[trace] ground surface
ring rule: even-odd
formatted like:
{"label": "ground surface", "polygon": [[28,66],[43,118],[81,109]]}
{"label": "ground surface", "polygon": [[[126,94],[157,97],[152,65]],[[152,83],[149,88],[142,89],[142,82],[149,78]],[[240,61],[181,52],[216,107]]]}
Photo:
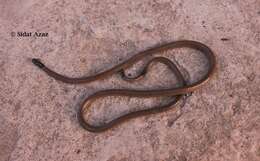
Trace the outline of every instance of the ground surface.
{"label": "ground surface", "polygon": [[[154,161],[256,161],[260,161],[260,4],[260,0],[207,0],[203,1],[191,0],[166,0],[118,1],[108,0],[104,1],[62,0],[53,1],[27,0],[0,0],[0,128],[0,161],[87,161],[137,161],[141,160]],[[181,39],[188,39],[200,41],[208,45],[215,51],[217,59],[217,72],[207,85],[193,94],[182,108],[178,106],[173,110],[162,114],[134,119],[107,132],[99,134],[90,133],[82,129],[77,122],[76,113],[80,103],[85,97],[99,90],[113,88],[137,88],[141,89],[166,88],[175,84],[175,78],[165,66],[158,64],[153,66],[150,72],[144,79],[132,84],[122,81],[118,75],[105,80],[83,85],[70,85],[55,81],[30,63],[30,58],[35,57],[41,58],[48,66],[63,74],[74,77],[92,74],[106,69],[125,60],[138,52],[153,46]],[[133,109],[139,109],[160,103],[159,99],[147,99],[123,98],[108,98],[97,101],[91,110],[93,124],[109,119]],[[165,56],[178,63],[187,80],[193,82],[203,76],[207,62],[198,52],[190,50],[175,50],[159,54]],[[25,32],[47,32],[49,37],[16,37],[18,31]],[[128,72],[134,75],[138,72],[146,60],[131,68]]]}

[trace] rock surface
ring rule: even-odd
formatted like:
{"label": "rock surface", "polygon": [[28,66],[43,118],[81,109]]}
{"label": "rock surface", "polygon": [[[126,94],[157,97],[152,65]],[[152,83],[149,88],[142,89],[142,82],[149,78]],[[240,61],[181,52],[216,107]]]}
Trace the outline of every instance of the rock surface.
{"label": "rock surface", "polygon": [[[136,1],[124,0],[120,1],[112,0],[99,1],[89,0],[48,0],[44,1],[36,0],[0,0],[0,106],[0,161],[41,161],[45,160],[66,161],[182,161],[260,161],[260,155],[260,0],[254,0],[207,0],[203,1],[187,0],[148,0]],[[183,107],[177,106],[175,110],[152,116],[147,116],[129,121],[109,131],[98,134],[90,133],[82,129],[77,122],[76,113],[80,103],[86,97],[100,90],[114,88],[136,88],[141,89],[164,88],[176,85],[175,76],[171,75],[166,67],[160,64],[155,64],[144,79],[132,84],[126,83],[117,75],[105,80],[82,85],[69,85],[54,80],[31,64],[30,57],[40,58],[51,68],[63,74],[74,77],[93,74],[106,69],[123,61],[135,54],[150,47],[181,39],[188,39],[195,40],[205,43],[215,51],[217,58],[217,71],[212,80],[203,88],[195,92],[187,101]],[[153,106],[160,103],[162,99],[111,98],[97,101],[91,110],[93,124],[113,118],[130,110]],[[207,63],[200,53],[192,50],[183,49],[157,54],[167,57],[176,62],[188,80],[193,83],[204,74]],[[48,33],[48,37],[18,37],[17,32],[39,32]],[[147,60],[144,60],[127,71],[134,76]]]}

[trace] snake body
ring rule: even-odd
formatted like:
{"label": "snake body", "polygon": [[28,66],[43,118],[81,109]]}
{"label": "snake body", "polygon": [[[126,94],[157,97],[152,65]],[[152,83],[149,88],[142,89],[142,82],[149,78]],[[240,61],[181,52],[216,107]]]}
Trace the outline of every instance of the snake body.
{"label": "snake body", "polygon": [[[159,62],[165,64],[176,76],[181,86],[167,89],[145,90],[119,89],[111,89],[107,90],[99,91],[91,95],[84,100],[79,109],[78,114],[78,119],[81,126],[85,129],[91,132],[101,132],[109,129],[129,119],[150,114],[154,114],[168,110],[174,105],[182,98],[183,98],[188,94],[203,86],[212,76],[215,70],[216,63],[216,59],[214,54],[212,50],[207,46],[201,43],[196,41],[184,40],[180,40],[163,45],[151,48],[137,54],[125,61],[109,69],[91,76],[82,77],[80,78],[70,78],[66,76],[59,74],[45,66],[39,59],[32,58],[32,63],[36,65],[50,76],[57,80],[61,81],[65,83],[78,84],[83,83],[87,83],[98,80],[103,79],[114,74],[119,73],[123,79],[127,81],[131,81],[136,80],[144,76],[147,72],[151,63],[155,62]],[[171,96],[175,97],[175,99],[166,105],[151,108],[133,112],[127,114],[119,117],[109,122],[102,125],[97,126],[91,125],[84,119],[84,114],[94,101],[102,97],[106,97],[108,96],[119,96],[140,97],[144,98],[148,97]],[[189,48],[196,49],[204,54],[208,61],[209,67],[206,74],[199,80],[191,84],[187,84],[178,68],[173,62],[166,58],[162,57],[156,57],[149,61],[146,65],[141,73],[137,76],[133,78],[129,78],[124,71],[140,60],[149,55],[168,50],[178,48],[185,48]]]}

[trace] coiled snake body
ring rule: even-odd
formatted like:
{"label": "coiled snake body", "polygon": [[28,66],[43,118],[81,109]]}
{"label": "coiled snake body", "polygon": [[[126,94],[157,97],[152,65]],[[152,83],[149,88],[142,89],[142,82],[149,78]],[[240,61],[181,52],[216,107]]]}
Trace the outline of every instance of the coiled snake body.
{"label": "coiled snake body", "polygon": [[[82,83],[86,83],[102,79],[117,73],[121,74],[122,78],[127,81],[131,81],[140,78],[146,74],[151,63],[154,62],[158,62],[162,63],[166,65],[173,71],[181,85],[180,87],[170,88],[168,89],[150,90],[110,89],[108,90],[99,91],[88,97],[84,100],[78,112],[78,119],[81,126],[85,129],[92,132],[100,132],[104,131],[113,127],[113,126],[135,117],[162,112],[167,110],[178,102],[182,98],[186,95],[194,91],[204,85],[210,79],[213,74],[215,70],[215,66],[216,62],[214,54],[210,48],[203,44],[199,42],[187,40],[182,40],[173,42],[163,45],[146,50],[135,55],[129,59],[103,72],[90,76],[78,78],[70,78],[57,73],[47,67],[38,59],[32,59],[32,62],[50,76],[57,80],[61,81],[65,83],[77,84]],[[90,107],[91,103],[97,99],[105,96],[119,96],[142,97],[171,96],[175,96],[175,100],[165,105],[151,108],[133,112],[127,114],[113,120],[108,123],[98,126],[91,125],[85,120],[84,115],[86,109]],[[185,81],[181,73],[174,63],[168,59],[163,57],[156,57],[149,61],[141,73],[137,76],[133,78],[126,77],[124,70],[128,68],[132,65],[146,56],[151,55],[155,53],[165,51],[171,49],[178,48],[182,48],[184,47],[190,48],[198,50],[204,54],[207,59],[209,64],[209,68],[207,72],[204,77],[194,83],[188,85]]]}

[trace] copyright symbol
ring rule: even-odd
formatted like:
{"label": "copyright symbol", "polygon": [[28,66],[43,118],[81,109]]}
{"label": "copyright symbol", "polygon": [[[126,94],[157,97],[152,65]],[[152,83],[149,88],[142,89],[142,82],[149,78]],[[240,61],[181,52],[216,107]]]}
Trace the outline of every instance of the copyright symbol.
{"label": "copyright symbol", "polygon": [[11,36],[14,37],[16,36],[16,33],[15,32],[11,32]]}

